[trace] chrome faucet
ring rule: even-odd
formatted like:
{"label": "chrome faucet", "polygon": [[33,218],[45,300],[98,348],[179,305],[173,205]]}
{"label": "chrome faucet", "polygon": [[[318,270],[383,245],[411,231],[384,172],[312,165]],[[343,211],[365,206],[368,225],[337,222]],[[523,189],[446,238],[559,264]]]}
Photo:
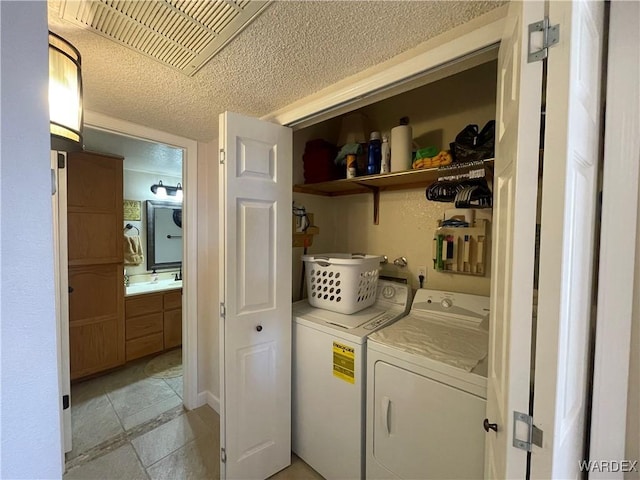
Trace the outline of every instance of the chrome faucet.
{"label": "chrome faucet", "polygon": [[401,267],[406,267],[408,263],[406,257],[399,257],[394,260],[394,265]]}
{"label": "chrome faucet", "polygon": [[175,274],[175,281],[181,281],[182,279],[182,272],[181,267],[179,271],[179,272]]}
{"label": "chrome faucet", "polygon": [[130,278],[129,275],[125,274],[124,277],[124,283],[125,287],[129,286],[130,282]]}

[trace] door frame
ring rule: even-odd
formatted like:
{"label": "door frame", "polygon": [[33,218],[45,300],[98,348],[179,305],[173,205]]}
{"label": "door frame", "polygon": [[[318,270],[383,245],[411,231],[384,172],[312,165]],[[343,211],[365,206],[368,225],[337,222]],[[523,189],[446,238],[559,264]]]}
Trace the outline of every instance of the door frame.
{"label": "door frame", "polygon": [[198,290],[197,231],[198,206],[197,141],[111,117],[91,111],[84,111],[85,126],[133,138],[166,144],[184,150],[182,170],[185,188],[184,192],[183,207],[186,227],[184,232],[183,253],[183,275],[185,288],[183,290],[182,315],[183,345],[182,353],[183,359],[183,404],[188,409],[198,408],[198,369],[197,294]]}
{"label": "door frame", "polygon": [[[69,334],[63,335],[63,332],[69,332],[68,260],[67,200],[67,179],[66,170],[58,168],[59,155],[64,157],[65,164],[67,160],[67,152],[51,150],[51,161],[52,177],[55,177],[55,190],[52,194],[54,262],[54,276],[56,311],[56,324],[58,364],[60,392],[61,398],[71,394],[70,387],[70,361],[65,362],[64,358],[70,358],[69,339]],[[65,453],[72,451],[72,433],[71,412],[69,407],[64,408],[64,399],[61,403],[62,413],[61,417],[62,463],[65,464]]]}
{"label": "door frame", "polygon": [[[638,287],[638,257],[636,247],[640,233],[637,229],[639,202],[638,178],[640,173],[639,141],[636,130],[640,122],[640,106],[628,98],[638,98],[640,77],[640,70],[637,65],[633,69],[629,62],[633,56],[640,59],[640,37],[636,23],[640,18],[640,6],[635,2],[613,1],[610,6],[609,43],[607,70],[606,129],[605,133],[601,231],[594,363],[589,460],[608,460],[628,458],[625,454],[627,428],[637,429],[638,425],[627,424],[628,397],[629,380],[632,325],[633,315],[639,315],[634,309],[634,293]],[[592,472],[589,478],[604,478],[612,474]],[[610,392],[621,392],[617,396]],[[619,95],[621,91],[628,94]]]}

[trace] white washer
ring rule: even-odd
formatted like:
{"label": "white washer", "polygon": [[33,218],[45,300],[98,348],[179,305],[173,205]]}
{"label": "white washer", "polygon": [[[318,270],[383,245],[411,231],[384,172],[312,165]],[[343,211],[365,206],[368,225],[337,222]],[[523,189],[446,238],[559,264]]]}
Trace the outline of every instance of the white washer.
{"label": "white washer", "polygon": [[364,479],[365,453],[365,439],[364,430],[366,411],[365,403],[366,399],[366,341],[369,334],[407,314],[411,303],[411,290],[407,285],[379,279],[377,287],[377,298],[374,305],[354,314],[348,315],[311,307],[306,300],[293,303],[292,423],[292,448],[295,453],[324,477],[328,479]]}
{"label": "white washer", "polygon": [[410,314],[370,336],[367,349],[366,479],[459,479],[484,478],[484,438],[486,434],[482,425],[486,407],[486,391],[489,297],[421,289],[417,291]]}

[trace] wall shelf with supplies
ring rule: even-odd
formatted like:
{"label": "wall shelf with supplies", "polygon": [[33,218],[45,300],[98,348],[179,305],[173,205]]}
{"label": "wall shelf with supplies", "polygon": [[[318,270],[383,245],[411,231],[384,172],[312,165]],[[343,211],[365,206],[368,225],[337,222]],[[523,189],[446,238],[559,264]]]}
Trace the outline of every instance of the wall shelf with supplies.
{"label": "wall shelf with supplies", "polygon": [[[444,172],[449,171],[441,168],[427,168],[425,169],[410,170],[381,174],[355,177],[355,178],[308,184],[298,184],[293,186],[293,192],[334,197],[333,196],[351,195],[372,192],[374,201],[374,224],[379,224],[379,195],[381,191],[400,190],[415,188],[425,188],[443,176]],[[492,170],[494,159],[487,159],[482,161],[488,170]],[[473,167],[467,167],[463,164],[453,164],[459,172]]]}

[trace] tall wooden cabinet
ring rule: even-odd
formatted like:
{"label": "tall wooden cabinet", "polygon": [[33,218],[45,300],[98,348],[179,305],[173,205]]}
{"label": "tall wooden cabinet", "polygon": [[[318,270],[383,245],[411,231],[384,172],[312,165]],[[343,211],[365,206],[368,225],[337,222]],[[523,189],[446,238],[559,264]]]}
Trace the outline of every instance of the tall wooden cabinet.
{"label": "tall wooden cabinet", "polygon": [[85,152],[77,152],[68,154],[67,174],[68,190],[67,205],[68,227],[69,315],[70,367],[72,380],[124,364],[125,360],[125,350],[123,260],[123,157]]}

